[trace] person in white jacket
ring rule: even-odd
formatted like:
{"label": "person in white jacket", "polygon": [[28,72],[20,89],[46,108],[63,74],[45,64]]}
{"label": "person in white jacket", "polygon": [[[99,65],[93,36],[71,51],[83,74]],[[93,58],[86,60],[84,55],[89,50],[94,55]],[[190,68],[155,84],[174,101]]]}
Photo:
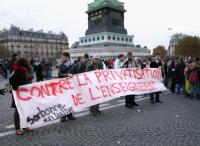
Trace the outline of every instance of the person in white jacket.
{"label": "person in white jacket", "polygon": [[118,59],[115,61],[114,65],[114,69],[118,69],[122,68],[125,62],[125,58],[123,54],[119,54],[121,55],[118,55]]}

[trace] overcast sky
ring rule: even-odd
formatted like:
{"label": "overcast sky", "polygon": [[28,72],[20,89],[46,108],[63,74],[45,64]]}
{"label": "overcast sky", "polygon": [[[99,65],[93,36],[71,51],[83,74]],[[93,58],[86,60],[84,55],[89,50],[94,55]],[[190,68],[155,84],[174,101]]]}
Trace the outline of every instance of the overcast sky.
{"label": "overcast sky", "polygon": [[[200,7],[199,0],[120,0],[125,3],[125,8],[127,11],[125,14],[125,26],[128,31],[128,34],[135,35],[134,42],[136,44],[140,44],[143,46],[147,46],[151,49],[159,45],[163,45],[167,47],[169,40],[169,36],[177,32],[181,32],[187,34],[200,36]],[[80,36],[84,36],[85,32],[87,28],[87,16],[85,12],[87,9],[87,4],[95,0],[0,0],[0,29],[9,28],[11,24],[17,25],[24,29],[28,29],[32,28],[35,30],[39,30],[43,29],[46,32],[50,30],[57,33],[63,31],[68,37],[70,45],[76,41],[77,41]],[[169,32],[168,28],[174,28]]]}

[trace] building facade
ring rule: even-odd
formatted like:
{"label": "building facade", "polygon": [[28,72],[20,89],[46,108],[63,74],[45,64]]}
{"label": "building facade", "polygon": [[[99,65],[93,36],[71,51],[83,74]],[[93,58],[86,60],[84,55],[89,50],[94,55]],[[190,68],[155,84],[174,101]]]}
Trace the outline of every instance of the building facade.
{"label": "building facade", "polygon": [[150,50],[146,48],[140,48],[135,46],[134,43],[134,35],[128,35],[126,28],[124,26],[124,14],[126,11],[124,8],[124,3],[121,2],[117,0],[95,0],[95,1],[91,3],[88,5],[88,9],[86,12],[88,15],[88,28],[85,33],[85,36],[79,38],[79,42],[74,43],[70,50],[66,50],[70,52],[72,57],[76,57],[81,56],[85,53],[89,53],[89,54],[97,56],[97,55],[107,57],[115,57],[122,53],[133,52],[133,54],[139,56],[143,56],[150,55]]}
{"label": "building facade", "polygon": [[188,35],[181,33],[177,33],[173,35],[172,34],[170,41],[168,51],[168,55],[171,56],[175,56],[175,47],[179,41],[180,40],[186,37]]}
{"label": "building facade", "polygon": [[43,32],[42,30],[38,31],[33,31],[33,29],[31,29],[27,31],[23,30],[18,27],[12,25],[9,30],[5,29],[1,31],[0,32],[0,56],[1,58],[5,58],[10,57],[13,53],[17,53],[19,56],[29,58],[59,58],[63,51],[64,50],[68,49],[69,43],[68,45],[68,40],[67,36],[63,33],[57,34],[52,33],[51,31],[47,33]]}

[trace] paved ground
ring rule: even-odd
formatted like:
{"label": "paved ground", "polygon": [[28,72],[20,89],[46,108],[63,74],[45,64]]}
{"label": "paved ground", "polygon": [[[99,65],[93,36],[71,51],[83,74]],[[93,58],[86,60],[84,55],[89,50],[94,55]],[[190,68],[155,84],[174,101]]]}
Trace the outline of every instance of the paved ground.
{"label": "paved ground", "polygon": [[[82,112],[76,114],[78,120],[74,121],[68,121],[64,123],[61,123],[57,121],[50,125],[36,129],[31,133],[26,133],[22,136],[17,136],[14,134],[13,119],[13,111],[10,107],[11,99],[11,95],[1,96],[0,94],[0,146],[43,146],[119,146],[192,146],[200,146],[200,100],[192,100],[182,96],[173,94],[167,92],[160,97],[163,103],[151,104],[149,102],[148,96],[141,96],[137,98],[140,107],[133,109],[126,109],[124,106],[124,99],[120,98],[101,105],[103,112],[100,116],[93,117],[89,115],[87,110],[83,110]],[[3,84],[2,80],[0,84]]]}

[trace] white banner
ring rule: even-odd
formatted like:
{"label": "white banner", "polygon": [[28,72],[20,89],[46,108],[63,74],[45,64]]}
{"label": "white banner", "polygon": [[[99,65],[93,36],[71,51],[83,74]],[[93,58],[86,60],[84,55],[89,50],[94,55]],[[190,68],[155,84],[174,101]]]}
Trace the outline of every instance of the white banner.
{"label": "white banner", "polygon": [[20,117],[20,123],[22,128],[26,127],[30,127],[34,128],[43,125],[48,122],[59,118],[72,112],[76,112],[84,108],[97,104],[108,101],[121,96],[132,94],[137,95],[160,91],[166,90],[166,89],[162,82],[162,75],[160,69],[147,68],[143,69],[137,68],[128,68],[126,69],[98,70],[93,71],[75,75],[71,78],[56,79],[20,86],[18,90],[13,92],[14,97],[15,101]]}

